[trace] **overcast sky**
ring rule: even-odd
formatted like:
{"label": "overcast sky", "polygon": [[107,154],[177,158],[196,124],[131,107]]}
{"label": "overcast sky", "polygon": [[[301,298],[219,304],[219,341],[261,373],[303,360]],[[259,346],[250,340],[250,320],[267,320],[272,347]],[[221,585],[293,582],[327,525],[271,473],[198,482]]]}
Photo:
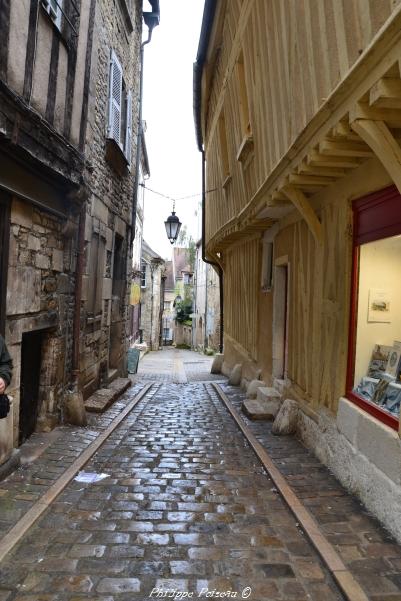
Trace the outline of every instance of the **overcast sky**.
{"label": "overcast sky", "polygon": [[[151,175],[146,185],[156,191],[175,198],[198,194],[198,197],[176,201],[176,212],[182,223],[187,226],[189,232],[195,238],[200,235],[198,219],[195,215],[201,198],[201,154],[197,148],[194,130],[192,99],[193,64],[195,60],[198,46],[203,10],[204,0],[160,0],[161,17],[159,26],[154,29],[151,43],[145,47],[144,76],[143,119],[147,122],[146,141],[148,151]],[[165,232],[164,222],[171,213],[172,202],[145,190],[145,203],[144,238],[151,247],[164,258],[171,259],[171,247]],[[144,35],[148,31],[144,25]]]}

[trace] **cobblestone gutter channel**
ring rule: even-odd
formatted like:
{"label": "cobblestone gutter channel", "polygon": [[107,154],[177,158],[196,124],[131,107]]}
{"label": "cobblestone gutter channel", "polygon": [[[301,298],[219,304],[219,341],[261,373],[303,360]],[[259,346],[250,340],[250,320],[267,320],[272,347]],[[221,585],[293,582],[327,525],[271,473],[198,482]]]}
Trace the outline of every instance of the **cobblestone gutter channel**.
{"label": "cobblestone gutter channel", "polygon": [[221,402],[208,392],[204,384],[165,384],[154,388],[119,425],[85,467],[89,471],[109,473],[111,477],[95,484],[84,484],[72,481],[0,565],[0,590],[7,601],[77,601],[81,599],[95,599],[99,601],[129,601],[155,598],[153,591],[182,591],[206,599],[206,592],[236,592],[235,598],[249,598],[253,601],[283,600],[304,601],[338,601],[342,599],[328,572],[305,537],[247,442]]}
{"label": "cobblestone gutter channel", "polygon": [[[329,471],[300,441],[293,437],[278,437],[271,434],[271,423],[252,421],[241,412],[241,405],[246,395],[237,387],[221,384],[219,386],[225,396],[229,406],[234,410],[241,421],[267,453],[272,466],[277,468],[282,476],[315,522],[324,538],[334,549],[345,567],[361,587],[369,600],[376,601],[401,601],[401,548],[386,530],[369,514],[358,500],[347,492]],[[292,499],[295,504],[294,509],[297,509],[296,500]],[[337,565],[341,572],[341,564]]]}
{"label": "cobblestone gutter channel", "polygon": [[[24,523],[26,528],[33,517],[32,511],[34,506],[45,501],[46,496],[55,484],[63,478],[65,481],[65,474],[110,426],[126,408],[135,396],[143,390],[144,386],[138,383],[131,387],[128,393],[124,395],[107,411],[103,415],[89,414],[88,418],[89,424],[87,428],[60,427],[55,442],[51,443],[41,455],[31,463],[22,466],[0,484],[0,562],[9,548],[6,536],[18,523],[21,530]],[[37,512],[43,511],[42,505]],[[10,536],[11,543],[14,537]]]}
{"label": "cobblestone gutter channel", "polygon": [[[31,508],[37,498],[16,498],[34,493],[44,500],[49,489],[49,482],[38,474],[49,474],[52,484],[95,439],[99,440],[116,416],[123,418],[86,464],[84,470],[109,474],[108,478],[94,484],[82,483],[69,479],[35,522],[4,557],[0,565],[0,601],[129,601],[153,599],[172,592],[192,594],[189,598],[217,598],[216,593],[226,593],[226,598],[248,598],[254,601],[339,601],[343,599],[378,601],[400,601],[401,552],[399,548],[301,444],[292,438],[272,437],[266,424],[245,421],[295,491],[292,499],[300,513],[307,507],[324,535],[321,542],[333,545],[341,559],[330,566],[348,579],[341,594],[329,571],[279,493],[277,485],[266,472],[211,383],[159,383],[155,375],[153,386],[130,412],[122,413],[143,386],[139,382],[110,410],[79,435],[77,447],[66,451],[78,433],[68,432],[46,450],[36,462],[25,470],[26,483],[18,472],[2,485],[3,497],[31,503]],[[243,396],[239,389],[222,384],[228,405],[239,409]],[[366,592],[366,596],[352,579],[356,577]]]}

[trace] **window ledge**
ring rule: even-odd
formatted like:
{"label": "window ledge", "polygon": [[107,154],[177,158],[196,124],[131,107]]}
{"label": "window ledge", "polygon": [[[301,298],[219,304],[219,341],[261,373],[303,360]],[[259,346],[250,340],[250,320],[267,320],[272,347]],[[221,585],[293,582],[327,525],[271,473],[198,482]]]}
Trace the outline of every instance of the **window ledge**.
{"label": "window ledge", "polygon": [[119,175],[127,175],[129,168],[129,164],[127,159],[120,145],[112,138],[106,137],[106,159],[109,163]]}
{"label": "window ledge", "polygon": [[236,158],[240,162],[245,165],[245,163],[248,164],[252,157],[254,146],[253,134],[246,134],[243,139],[238,150]]}

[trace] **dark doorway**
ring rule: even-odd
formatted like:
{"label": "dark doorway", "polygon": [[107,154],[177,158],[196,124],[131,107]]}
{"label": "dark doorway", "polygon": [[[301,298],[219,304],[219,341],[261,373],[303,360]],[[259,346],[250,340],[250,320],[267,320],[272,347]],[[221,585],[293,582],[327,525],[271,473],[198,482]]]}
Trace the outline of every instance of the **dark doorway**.
{"label": "dark doorway", "polygon": [[0,192],[0,333],[4,335],[5,328],[6,306],[7,275],[8,271],[8,256],[9,244],[10,222],[10,204],[8,195],[1,191]]}
{"label": "dark doorway", "polygon": [[38,413],[40,373],[42,345],[42,332],[24,333],[22,338],[21,361],[20,409],[19,420],[19,444],[22,444],[35,431]]}

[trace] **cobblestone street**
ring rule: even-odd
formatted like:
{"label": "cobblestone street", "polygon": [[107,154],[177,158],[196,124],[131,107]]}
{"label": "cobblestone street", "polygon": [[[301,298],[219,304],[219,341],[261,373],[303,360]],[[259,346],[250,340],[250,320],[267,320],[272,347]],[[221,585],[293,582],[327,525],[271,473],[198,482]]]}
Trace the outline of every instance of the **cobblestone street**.
{"label": "cobblestone street", "polygon": [[[85,467],[85,471],[108,474],[107,478],[95,483],[71,482],[0,565],[0,601],[75,601],[86,599],[105,601],[162,598],[164,593],[188,594],[190,598],[220,598],[216,594],[231,591],[231,598],[248,598],[254,600],[334,601],[342,598],[330,576],[244,437],[209,383],[211,360],[195,353],[169,350],[150,354],[141,366],[134,386],[103,416],[93,419],[89,430],[83,430],[79,438],[81,451],[96,436],[141,388],[141,380],[154,382],[152,388],[115,430]],[[75,457],[72,429],[64,428],[41,456],[9,477],[0,487],[0,503],[4,532],[32,501],[39,499],[49,479],[57,478]],[[367,563],[359,562],[362,573],[384,563],[393,576],[369,599],[399,601],[398,584],[401,554],[397,545],[379,544],[380,527],[375,526],[374,534],[377,552],[388,554],[391,559],[367,558]],[[353,540],[348,541],[350,554],[365,552]],[[170,373],[159,373],[156,366],[168,359]],[[280,449],[275,451],[284,462],[285,438]],[[188,379],[188,383],[174,383],[177,374]],[[317,461],[303,457],[303,464],[312,466]],[[236,404],[235,390],[225,386]],[[368,530],[366,515],[360,528]],[[326,476],[322,467],[323,490]]]}

